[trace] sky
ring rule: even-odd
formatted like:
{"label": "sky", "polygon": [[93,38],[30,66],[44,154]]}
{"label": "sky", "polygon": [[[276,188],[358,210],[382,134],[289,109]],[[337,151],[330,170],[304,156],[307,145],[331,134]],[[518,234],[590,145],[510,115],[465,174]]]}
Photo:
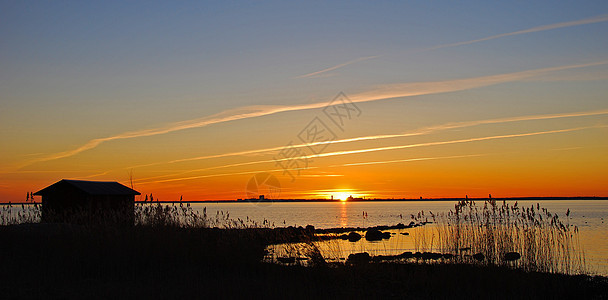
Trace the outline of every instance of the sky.
{"label": "sky", "polygon": [[608,5],[607,1],[509,1],[495,4],[486,1],[368,2],[347,1],[257,2],[54,1],[48,2],[0,1],[0,202],[23,202],[27,195],[62,179],[117,181],[161,200],[229,200],[262,196],[278,198],[400,198],[551,196],[608,196]]}

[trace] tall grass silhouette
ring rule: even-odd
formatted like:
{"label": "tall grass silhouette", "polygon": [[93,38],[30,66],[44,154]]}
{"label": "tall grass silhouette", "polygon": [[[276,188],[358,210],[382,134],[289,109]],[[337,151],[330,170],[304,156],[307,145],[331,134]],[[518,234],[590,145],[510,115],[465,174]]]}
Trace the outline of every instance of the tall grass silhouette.
{"label": "tall grass silhouette", "polygon": [[[483,207],[478,207],[474,201],[463,200],[458,202],[450,212],[435,215],[430,211],[428,216],[422,212],[411,217],[415,220],[429,220],[429,214],[435,225],[420,227],[415,242],[416,247],[422,251],[436,251],[453,254],[456,262],[515,267],[528,271],[570,274],[581,274],[586,272],[584,252],[580,245],[577,227],[561,221],[558,216],[537,204],[529,207],[520,207],[516,201],[512,206],[504,201],[498,206],[495,200],[485,200]],[[568,209],[566,217],[571,213]]]}
{"label": "tall grass silhouette", "polygon": [[[538,204],[528,207],[520,207],[516,201],[512,206],[503,201],[501,206],[495,200],[489,199],[479,206],[473,201],[465,200],[457,202],[452,210],[446,213],[435,214],[422,211],[410,217],[416,223],[426,225],[410,229],[414,250],[422,252],[439,252],[443,254],[452,254],[452,258],[441,261],[447,263],[460,263],[511,267],[529,271],[569,274],[583,274],[587,272],[584,253],[579,241],[578,228],[560,220],[557,214],[552,213]],[[134,207],[134,227],[197,229],[211,228],[238,229],[270,229],[276,227],[265,219],[261,224],[248,217],[244,220],[231,218],[229,212],[217,211],[209,216],[205,207],[202,211],[196,210],[188,203],[137,202]],[[266,243],[278,242],[283,243],[300,242],[287,248],[285,252],[275,255],[285,257],[301,257],[318,258],[320,248],[326,259],[339,260],[355,250],[362,252],[370,250],[350,247],[343,249],[338,241],[316,241],[313,231],[296,231],[292,230],[274,231],[243,231],[251,239],[263,237]],[[0,225],[36,223],[40,222],[41,208],[39,204],[23,205],[5,205],[0,210]],[[109,216],[100,216],[99,220],[112,220],[112,212],[108,212]],[[93,226],[105,226],[116,222],[108,221],[106,225],[95,222]],[[71,212],[76,220],[81,220],[77,212]],[[569,217],[570,210],[564,216]],[[404,244],[397,247],[405,248]]]}
{"label": "tall grass silhouette", "polygon": [[206,206],[201,211],[194,209],[189,202],[169,203],[164,203],[158,202],[154,203],[138,202],[135,206],[134,217],[136,226],[168,227],[191,228],[211,228],[215,227],[227,229],[242,229],[265,228],[273,228],[274,224],[265,219],[261,223],[251,218],[247,217],[244,219],[238,218],[232,219],[229,212],[220,210],[216,211],[214,215],[208,215]]}
{"label": "tall grass silhouette", "polygon": [[0,211],[0,226],[9,225],[28,223],[36,223],[40,222],[41,216],[41,205],[37,203],[27,204],[14,205],[9,203],[9,204],[1,206]]}

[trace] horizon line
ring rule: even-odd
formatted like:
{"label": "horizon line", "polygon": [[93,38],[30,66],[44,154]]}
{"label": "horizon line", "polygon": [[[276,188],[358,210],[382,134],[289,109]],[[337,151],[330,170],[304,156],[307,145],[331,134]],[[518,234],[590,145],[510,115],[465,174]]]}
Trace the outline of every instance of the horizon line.
{"label": "horizon line", "polygon": [[[172,200],[150,201],[134,200],[134,203],[160,203],[206,203],[221,202],[230,203],[281,202],[347,202],[376,201],[441,201],[464,200],[608,200],[608,196],[522,196],[500,197],[462,197],[421,197],[419,198],[382,198],[358,197],[351,200],[344,201],[339,199],[321,198],[279,198],[275,199],[267,198],[260,200],[256,198],[244,199],[245,198],[229,199],[203,200]],[[0,205],[24,205],[43,204],[40,202],[10,202],[0,202]]]}

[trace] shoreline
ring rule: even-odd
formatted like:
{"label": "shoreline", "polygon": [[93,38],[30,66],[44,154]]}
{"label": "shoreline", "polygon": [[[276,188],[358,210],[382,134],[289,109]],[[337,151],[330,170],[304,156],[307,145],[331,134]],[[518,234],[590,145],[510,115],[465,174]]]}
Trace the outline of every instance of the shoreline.
{"label": "shoreline", "polygon": [[[582,196],[570,197],[550,196],[544,197],[514,197],[480,198],[411,198],[385,199],[381,198],[363,199],[357,198],[345,201],[328,199],[266,199],[262,200],[256,199],[226,200],[199,200],[181,201],[177,200],[173,201],[133,201],[137,204],[148,203],[301,203],[306,202],[315,203],[370,202],[423,202],[446,201],[461,201],[465,200],[472,201],[485,201],[489,200],[504,201],[562,201],[585,200],[608,200],[608,196]],[[26,205],[41,204],[41,202],[0,202],[0,205]]]}
{"label": "shoreline", "polygon": [[[326,199],[266,199],[262,200],[256,199],[230,200],[204,200],[182,201],[158,201],[158,203],[299,203],[303,202],[320,203],[365,202],[422,202],[445,201],[461,201],[465,200],[472,201],[484,201],[488,200],[505,201],[514,201],[527,200],[538,201],[557,200],[561,201],[584,200],[608,200],[608,196],[591,196],[569,197],[552,197],[511,197],[489,198],[413,198],[385,199],[381,198],[365,199],[352,199],[347,201]],[[153,202],[135,201],[135,203],[157,203]]]}

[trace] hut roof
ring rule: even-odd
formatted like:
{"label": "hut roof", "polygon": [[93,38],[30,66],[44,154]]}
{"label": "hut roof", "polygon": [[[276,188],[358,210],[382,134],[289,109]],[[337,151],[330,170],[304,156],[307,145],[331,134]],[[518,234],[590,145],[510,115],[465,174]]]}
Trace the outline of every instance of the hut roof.
{"label": "hut roof", "polygon": [[71,180],[63,179],[33,194],[36,195],[44,195],[66,186],[71,186],[87,194],[92,195],[140,195],[140,193],[117,182],[88,181],[76,180]]}

